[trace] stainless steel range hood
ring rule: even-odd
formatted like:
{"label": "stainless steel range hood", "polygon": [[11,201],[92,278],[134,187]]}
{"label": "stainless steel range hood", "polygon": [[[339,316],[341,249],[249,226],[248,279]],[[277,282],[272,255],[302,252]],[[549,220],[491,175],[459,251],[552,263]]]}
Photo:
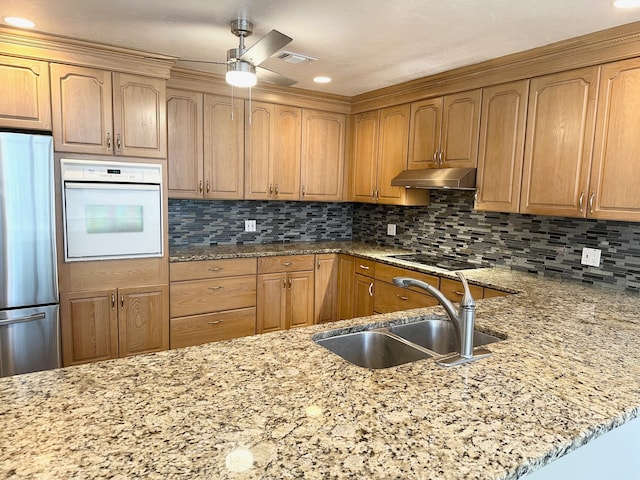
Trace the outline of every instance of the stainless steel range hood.
{"label": "stainless steel range hood", "polygon": [[450,189],[473,190],[476,188],[476,168],[434,168],[432,169],[423,169],[405,170],[391,180],[391,185],[409,188],[436,189]]}

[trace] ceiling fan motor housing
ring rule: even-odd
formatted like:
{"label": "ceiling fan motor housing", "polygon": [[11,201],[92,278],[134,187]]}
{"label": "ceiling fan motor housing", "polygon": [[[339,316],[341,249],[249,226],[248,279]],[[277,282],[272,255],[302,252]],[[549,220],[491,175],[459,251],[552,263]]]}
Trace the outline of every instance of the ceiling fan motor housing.
{"label": "ceiling fan motor housing", "polygon": [[237,19],[230,22],[231,32],[235,35],[239,37],[247,37],[251,35],[253,31],[253,23],[245,19]]}

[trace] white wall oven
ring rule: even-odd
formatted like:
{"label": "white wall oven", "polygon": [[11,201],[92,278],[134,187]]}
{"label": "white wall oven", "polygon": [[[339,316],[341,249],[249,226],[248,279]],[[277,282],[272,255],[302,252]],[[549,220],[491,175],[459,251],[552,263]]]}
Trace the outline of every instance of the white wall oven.
{"label": "white wall oven", "polygon": [[61,169],[63,192],[63,214],[65,257],[66,262],[113,259],[156,257],[163,257],[162,165],[151,164],[61,159]]}

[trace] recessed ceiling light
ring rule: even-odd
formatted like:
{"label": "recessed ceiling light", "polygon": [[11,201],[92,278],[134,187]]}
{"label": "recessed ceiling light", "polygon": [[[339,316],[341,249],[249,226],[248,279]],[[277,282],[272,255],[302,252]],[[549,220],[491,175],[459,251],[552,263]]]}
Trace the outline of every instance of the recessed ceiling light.
{"label": "recessed ceiling light", "polygon": [[327,83],[331,82],[331,78],[327,76],[317,76],[312,80],[316,83]]}
{"label": "recessed ceiling light", "polygon": [[16,17],[4,17],[4,21],[9,25],[21,28],[31,28],[35,27],[35,23],[32,21],[24,18]]}
{"label": "recessed ceiling light", "polygon": [[613,4],[615,7],[620,8],[636,8],[640,7],[640,0],[615,0]]}

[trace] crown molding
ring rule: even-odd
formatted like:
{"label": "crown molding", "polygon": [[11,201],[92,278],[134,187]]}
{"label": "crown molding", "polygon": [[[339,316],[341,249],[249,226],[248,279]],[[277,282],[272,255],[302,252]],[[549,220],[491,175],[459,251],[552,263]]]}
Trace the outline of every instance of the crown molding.
{"label": "crown molding", "polygon": [[115,71],[139,74],[152,77],[165,78],[170,77],[170,69],[178,58],[169,56],[80,40],[37,32],[26,31],[9,27],[0,26],[0,54],[45,61],[80,66],[99,68]]}
{"label": "crown molding", "polygon": [[632,23],[558,42],[526,51],[516,53],[483,62],[362,94],[352,97],[352,113],[358,113],[370,110],[457,92],[589,66],[640,56],[640,22]]}

